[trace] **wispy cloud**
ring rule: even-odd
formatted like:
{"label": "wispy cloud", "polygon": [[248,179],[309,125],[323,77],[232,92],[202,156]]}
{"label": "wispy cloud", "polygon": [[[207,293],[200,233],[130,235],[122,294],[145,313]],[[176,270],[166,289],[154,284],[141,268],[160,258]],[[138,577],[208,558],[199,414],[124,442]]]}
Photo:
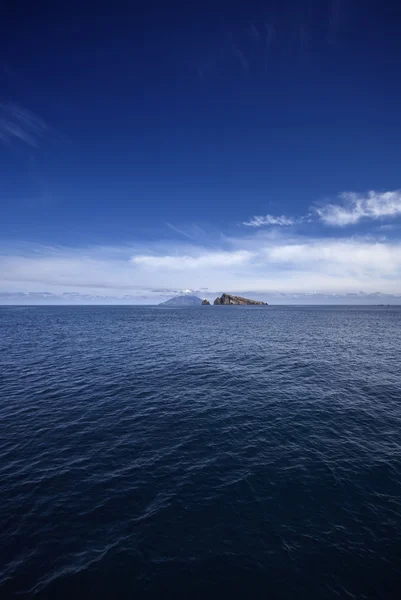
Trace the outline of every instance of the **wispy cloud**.
{"label": "wispy cloud", "polygon": [[317,209],[316,213],[323,223],[327,225],[341,227],[356,224],[364,219],[374,219],[393,218],[401,215],[401,190],[381,192],[370,191],[365,195],[361,195],[351,192],[344,193],[340,195],[340,203],[331,203]]}
{"label": "wispy cloud", "polygon": [[261,35],[256,25],[252,23],[247,29],[247,33],[251,36],[252,39],[256,40],[256,42],[260,42],[261,38]]}
{"label": "wispy cloud", "polygon": [[269,23],[265,23],[265,51],[264,66],[264,70],[267,71],[268,67],[268,54],[276,33],[275,29],[273,25]]}
{"label": "wispy cloud", "polygon": [[176,233],[185,237],[193,241],[199,238],[203,238],[207,236],[207,232],[203,230],[200,226],[195,223],[189,224],[182,226],[177,226],[169,222],[166,222],[165,225],[170,229]]}
{"label": "wispy cloud", "polygon": [[44,136],[48,128],[44,121],[26,109],[13,103],[0,103],[0,138],[4,143],[11,144],[14,140],[19,141],[37,148],[40,138]]}
{"label": "wispy cloud", "polygon": [[294,218],[285,216],[284,215],[278,216],[268,214],[264,216],[254,216],[248,221],[243,223],[244,226],[256,228],[270,225],[281,226],[288,226],[293,225],[297,222]]}
{"label": "wispy cloud", "polygon": [[166,226],[173,231],[189,239],[193,239],[193,235],[192,235],[185,231],[179,228],[168,222],[166,222]]}
{"label": "wispy cloud", "polygon": [[242,69],[245,73],[249,72],[250,66],[249,60],[246,57],[244,53],[238,44],[233,41],[232,42],[232,52],[234,56],[239,62],[240,65]]}
{"label": "wispy cloud", "polygon": [[328,43],[331,44],[335,44],[340,23],[341,17],[342,4],[343,4],[342,0],[330,0],[329,3],[329,20]]}

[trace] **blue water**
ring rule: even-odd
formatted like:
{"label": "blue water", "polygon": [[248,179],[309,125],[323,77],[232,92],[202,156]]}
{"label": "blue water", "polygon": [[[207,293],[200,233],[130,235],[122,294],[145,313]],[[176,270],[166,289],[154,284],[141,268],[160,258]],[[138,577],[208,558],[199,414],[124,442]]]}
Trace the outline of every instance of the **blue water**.
{"label": "blue water", "polygon": [[0,314],[0,598],[168,598],[371,599],[399,597],[401,586],[401,307],[209,307],[182,309],[151,307],[1,307]]}

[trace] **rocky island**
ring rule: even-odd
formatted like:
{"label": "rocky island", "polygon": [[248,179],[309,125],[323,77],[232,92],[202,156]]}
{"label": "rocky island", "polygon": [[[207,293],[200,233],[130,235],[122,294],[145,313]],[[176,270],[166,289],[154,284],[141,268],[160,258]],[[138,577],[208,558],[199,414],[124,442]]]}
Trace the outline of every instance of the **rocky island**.
{"label": "rocky island", "polygon": [[177,296],[159,304],[159,306],[170,306],[174,307],[175,306],[179,307],[200,306],[202,302],[201,298],[193,295],[184,294]]}
{"label": "rocky island", "polygon": [[264,302],[248,299],[240,296],[236,296],[229,294],[224,294],[220,297],[216,298],[213,305],[251,305],[264,306],[268,304]]}
{"label": "rocky island", "polygon": [[[180,307],[210,306],[211,302],[207,299],[202,299],[196,296],[188,294],[182,294],[159,304],[159,306],[174,307]],[[265,306],[267,303],[260,301],[253,300],[242,297],[224,293],[221,297],[216,298],[213,303],[215,305],[236,305]]]}

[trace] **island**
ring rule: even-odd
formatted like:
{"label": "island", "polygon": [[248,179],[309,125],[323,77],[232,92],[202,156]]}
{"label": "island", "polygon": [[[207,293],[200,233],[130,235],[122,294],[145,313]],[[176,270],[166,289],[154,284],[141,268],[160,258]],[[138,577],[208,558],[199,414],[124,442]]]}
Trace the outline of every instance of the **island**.
{"label": "island", "polygon": [[265,306],[268,304],[264,302],[248,299],[240,296],[236,296],[229,294],[224,294],[220,297],[216,298],[213,305],[248,305]]}
{"label": "island", "polygon": [[202,303],[202,299],[193,295],[184,294],[177,296],[159,304],[159,306],[185,307],[196,306],[200,306]]}
{"label": "island", "polygon": [[[208,306],[212,303],[207,299],[202,299],[197,296],[188,294],[181,294],[159,304],[159,306],[172,307],[185,307]],[[213,303],[215,305],[235,305],[258,306],[267,306],[267,303],[229,294],[223,293],[221,297],[216,298]]]}

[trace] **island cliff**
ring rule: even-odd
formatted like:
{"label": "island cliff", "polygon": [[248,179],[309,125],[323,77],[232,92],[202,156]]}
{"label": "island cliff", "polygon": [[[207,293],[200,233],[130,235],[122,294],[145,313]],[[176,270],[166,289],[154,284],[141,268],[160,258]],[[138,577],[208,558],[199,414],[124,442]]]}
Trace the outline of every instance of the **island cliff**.
{"label": "island cliff", "polygon": [[223,294],[222,296],[215,299],[214,305],[255,305],[262,306],[267,304],[265,302],[253,300],[238,296],[227,294]]}
{"label": "island cliff", "polygon": [[210,302],[206,299],[204,299],[201,304],[204,305],[210,305]]}

